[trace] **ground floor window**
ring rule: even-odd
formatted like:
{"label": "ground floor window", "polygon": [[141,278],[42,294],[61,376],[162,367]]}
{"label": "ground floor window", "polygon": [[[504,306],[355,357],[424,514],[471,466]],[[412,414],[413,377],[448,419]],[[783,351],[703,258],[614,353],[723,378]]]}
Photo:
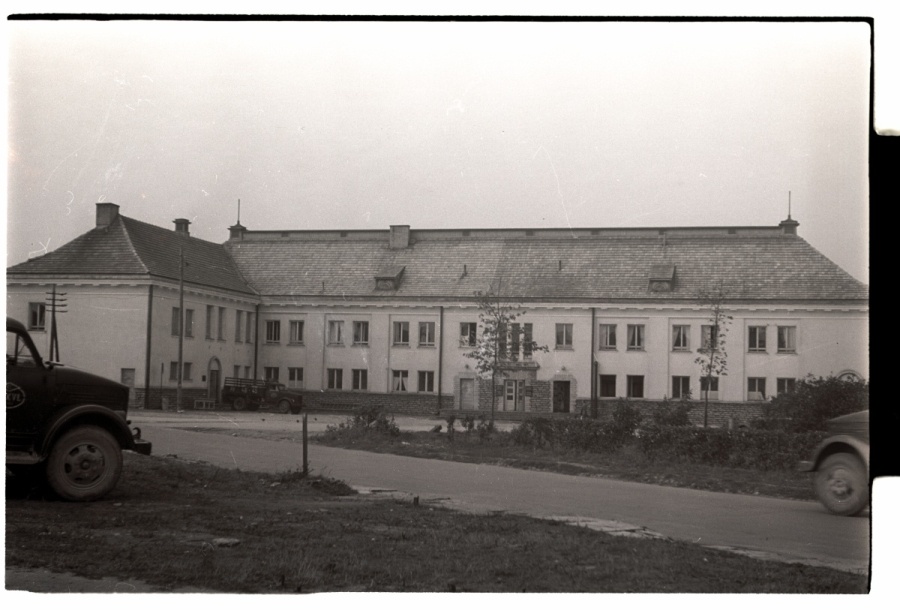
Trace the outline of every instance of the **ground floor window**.
{"label": "ground floor window", "polygon": [[690,382],[690,376],[672,376],[672,398],[677,399],[688,399],[691,397]]}
{"label": "ground floor window", "polygon": [[795,392],[796,379],[792,378],[778,378],[777,381],[776,390],[778,395]]}
{"label": "ground floor window", "polygon": [[702,398],[707,398],[711,400],[718,400],[718,382],[719,380],[717,376],[712,376],[710,377],[701,377],[700,381],[701,395]]}
{"label": "ground floor window", "polygon": [[766,396],[766,379],[758,377],[748,377],[748,400],[765,400]]}
{"label": "ground floor window", "polygon": [[329,368],[327,371],[327,389],[337,389],[343,389],[342,374],[343,373],[342,369]]}
{"label": "ground floor window", "polygon": [[418,392],[434,392],[434,371],[418,371]]}
{"label": "ground floor window", "polygon": [[408,371],[404,370],[392,370],[392,390],[396,392],[408,392]]}
{"label": "ground floor window", "polygon": [[279,381],[279,367],[265,367],[264,369],[265,381],[272,381],[276,382]]}
{"label": "ground floor window", "polygon": [[627,396],[630,398],[644,398],[644,376],[638,375],[629,375],[627,378]]}
{"label": "ground floor window", "polygon": [[352,374],[352,390],[367,390],[367,369],[353,369]]}
{"label": "ground floor window", "polygon": [[599,375],[599,397],[604,398],[614,398],[616,395],[616,375]]}
{"label": "ground floor window", "polygon": [[[182,381],[191,381],[191,375],[192,367],[190,362],[183,362],[183,370]],[[178,381],[178,365],[177,361],[170,362],[170,381]]]}
{"label": "ground floor window", "polygon": [[303,368],[299,367],[288,367],[288,387],[298,389],[302,389],[304,377],[303,372]]}

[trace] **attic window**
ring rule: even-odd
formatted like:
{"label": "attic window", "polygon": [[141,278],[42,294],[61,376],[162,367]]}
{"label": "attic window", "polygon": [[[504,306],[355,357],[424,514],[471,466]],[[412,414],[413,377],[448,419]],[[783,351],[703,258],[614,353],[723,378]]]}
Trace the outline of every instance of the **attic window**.
{"label": "attic window", "polygon": [[650,292],[671,292],[674,285],[675,269],[675,265],[655,264],[651,266],[649,277],[649,288]]}
{"label": "attic window", "polygon": [[398,290],[402,276],[405,270],[405,266],[398,266],[385,269],[378,273],[375,277],[376,284],[375,287],[376,290]]}

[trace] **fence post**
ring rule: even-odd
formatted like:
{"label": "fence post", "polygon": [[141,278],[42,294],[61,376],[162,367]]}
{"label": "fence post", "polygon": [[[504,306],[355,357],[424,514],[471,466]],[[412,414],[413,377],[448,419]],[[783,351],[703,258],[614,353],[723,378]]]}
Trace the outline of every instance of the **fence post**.
{"label": "fence post", "polygon": [[308,467],[308,437],[307,418],[307,414],[304,413],[302,420],[302,461],[303,475],[307,477],[309,472]]}

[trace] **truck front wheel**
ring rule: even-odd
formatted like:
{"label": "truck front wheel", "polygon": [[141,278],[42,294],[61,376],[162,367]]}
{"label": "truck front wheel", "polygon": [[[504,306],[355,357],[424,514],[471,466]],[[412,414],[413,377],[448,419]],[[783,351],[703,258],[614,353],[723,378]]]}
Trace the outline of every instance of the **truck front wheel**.
{"label": "truck front wheel", "polygon": [[108,431],[96,426],[83,425],[72,429],[63,434],[54,444],[46,465],[47,481],[53,491],[63,499],[73,501],[89,501],[101,498],[115,487],[122,472],[123,460],[121,449],[117,441]]}
{"label": "truck front wheel", "polygon": [[278,404],[278,410],[280,413],[287,414],[291,410],[291,406],[289,401],[283,398]]}
{"label": "truck front wheel", "polygon": [[869,489],[867,472],[861,460],[854,455],[847,453],[838,453],[829,456],[821,463],[815,475],[815,487],[816,495],[824,506],[831,512],[838,515],[849,516],[855,515],[861,511],[869,504]]}
{"label": "truck front wheel", "polygon": [[232,409],[236,411],[242,411],[246,409],[246,400],[241,397],[234,399],[232,405]]}

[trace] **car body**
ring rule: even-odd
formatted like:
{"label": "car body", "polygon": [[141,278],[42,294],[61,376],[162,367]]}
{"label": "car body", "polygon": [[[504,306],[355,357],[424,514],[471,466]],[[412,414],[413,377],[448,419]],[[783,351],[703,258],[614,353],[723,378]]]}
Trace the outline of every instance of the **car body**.
{"label": "car body", "polygon": [[811,460],[800,462],[798,470],[815,473],[814,484],[816,494],[821,503],[830,511],[836,514],[848,516],[857,514],[869,505],[869,412],[867,410],[845,415],[829,420],[826,425],[828,436],[815,448]]}
{"label": "car body", "polygon": [[288,388],[283,384],[277,382],[236,378],[229,377],[225,379],[222,395],[222,402],[230,405],[235,410],[255,410],[268,407],[276,409],[280,412],[297,414],[302,410],[303,400],[302,392]]}
{"label": "car body", "polygon": [[7,321],[7,409],[6,416],[7,470],[15,474],[40,470],[56,494],[67,500],[96,500],[115,487],[122,470],[122,449],[150,455],[152,444],[140,438],[140,429],[130,429],[127,414],[129,390],[127,386],[85,371],[42,359],[24,325],[8,316]]}

